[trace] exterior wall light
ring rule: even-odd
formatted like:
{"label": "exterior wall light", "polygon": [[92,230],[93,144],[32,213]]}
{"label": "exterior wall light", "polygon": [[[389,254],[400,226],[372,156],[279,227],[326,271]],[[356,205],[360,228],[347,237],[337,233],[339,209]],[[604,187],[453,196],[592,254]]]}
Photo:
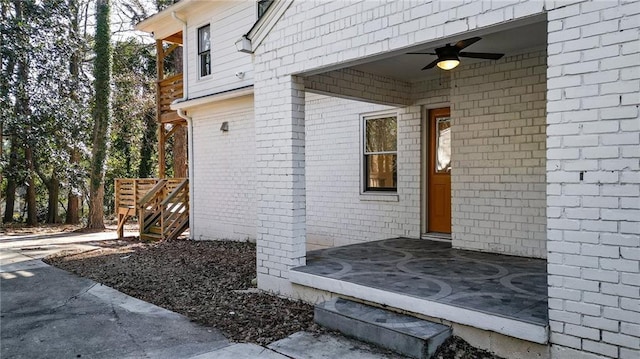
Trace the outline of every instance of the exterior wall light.
{"label": "exterior wall light", "polygon": [[229,130],[229,126],[228,121],[224,121],[221,126],[220,129],[220,131],[224,132],[228,132]]}

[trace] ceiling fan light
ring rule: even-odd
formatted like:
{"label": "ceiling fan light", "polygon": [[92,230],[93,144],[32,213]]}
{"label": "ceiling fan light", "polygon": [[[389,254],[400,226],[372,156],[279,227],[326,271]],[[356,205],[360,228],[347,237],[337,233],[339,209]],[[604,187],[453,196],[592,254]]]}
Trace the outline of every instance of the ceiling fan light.
{"label": "ceiling fan light", "polygon": [[460,62],[457,58],[453,58],[449,59],[444,59],[440,60],[437,64],[438,67],[444,70],[450,70],[458,66]]}

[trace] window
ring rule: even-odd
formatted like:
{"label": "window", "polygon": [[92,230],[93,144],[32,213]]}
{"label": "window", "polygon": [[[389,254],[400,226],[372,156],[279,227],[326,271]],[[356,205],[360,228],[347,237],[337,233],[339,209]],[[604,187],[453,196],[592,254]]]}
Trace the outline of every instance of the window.
{"label": "window", "polygon": [[364,188],[365,191],[397,191],[397,116],[379,117],[364,117],[364,146],[363,150]]}
{"label": "window", "polygon": [[210,29],[210,25],[206,25],[198,29],[198,49],[199,73],[200,77],[204,77],[211,74],[211,52]]}
{"label": "window", "polygon": [[264,14],[268,8],[273,2],[273,0],[259,0],[257,1],[258,11],[258,19],[260,19]]}

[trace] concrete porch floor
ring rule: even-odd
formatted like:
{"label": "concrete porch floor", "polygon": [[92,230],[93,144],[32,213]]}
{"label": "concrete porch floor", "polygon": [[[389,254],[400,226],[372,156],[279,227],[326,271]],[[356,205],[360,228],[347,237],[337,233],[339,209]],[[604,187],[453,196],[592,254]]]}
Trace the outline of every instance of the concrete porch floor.
{"label": "concrete porch floor", "polygon": [[453,249],[450,243],[420,239],[397,238],[307,252],[307,266],[293,268],[290,272],[291,281],[295,283],[451,321],[543,344],[548,341],[547,273],[545,260]]}

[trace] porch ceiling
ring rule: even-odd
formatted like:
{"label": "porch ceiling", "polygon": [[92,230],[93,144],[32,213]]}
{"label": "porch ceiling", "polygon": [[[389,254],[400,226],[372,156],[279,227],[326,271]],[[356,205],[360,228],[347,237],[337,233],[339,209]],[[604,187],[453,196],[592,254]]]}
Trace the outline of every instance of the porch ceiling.
{"label": "porch ceiling", "polygon": [[[547,37],[546,21],[542,21],[496,32],[483,34],[478,33],[446,39],[430,45],[425,45],[409,48],[403,53],[390,57],[356,65],[350,68],[407,82],[416,82],[431,78],[437,78],[443,74],[443,70],[436,68],[424,71],[420,69],[437,58],[432,55],[410,55],[405,52],[434,52],[435,48],[443,46],[448,43],[452,43],[465,38],[479,36],[483,39],[464,50],[472,52],[488,52],[503,53],[507,56],[519,54],[531,49],[538,49],[546,47]],[[461,65],[491,60],[485,60],[466,58],[461,58]]]}

